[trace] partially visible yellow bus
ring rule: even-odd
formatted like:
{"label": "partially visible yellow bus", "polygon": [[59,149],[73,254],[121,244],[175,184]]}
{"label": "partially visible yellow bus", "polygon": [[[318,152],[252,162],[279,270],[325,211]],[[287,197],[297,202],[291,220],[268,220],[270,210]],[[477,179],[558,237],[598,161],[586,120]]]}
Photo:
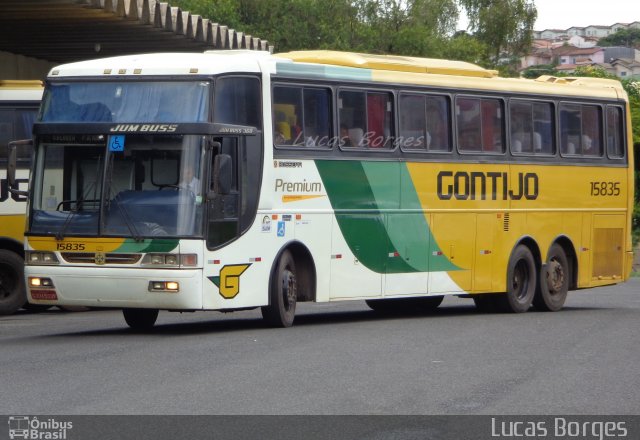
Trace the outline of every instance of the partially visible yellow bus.
{"label": "partially visible yellow bus", "polygon": [[464,62],[323,51],[297,52],[275,55],[245,51],[215,51],[202,54],[148,54],[88,61],[55,67],[47,78],[41,118],[34,126],[35,159],[29,196],[30,208],[25,243],[29,301],[39,305],[122,307],[126,322],[135,329],[153,326],[160,310],[238,310],[260,307],[268,324],[292,326],[297,301],[365,300],[374,310],[436,308],[446,294],[472,298],[479,308],[523,313],[533,307],[549,311],[561,310],[569,290],[619,283],[629,277],[632,259],[633,154],[628,99],[619,82],[604,79],[543,77],[533,80],[499,78],[495,72]]}
{"label": "partially visible yellow bus", "polygon": [[[11,141],[31,138],[32,126],[36,117],[43,91],[42,81],[14,80],[0,80],[0,315],[13,313],[27,302],[23,276],[23,244],[26,208],[26,197],[10,193],[6,176],[8,143]],[[27,190],[32,147],[26,146],[18,150],[17,171],[17,182],[21,190]]]}

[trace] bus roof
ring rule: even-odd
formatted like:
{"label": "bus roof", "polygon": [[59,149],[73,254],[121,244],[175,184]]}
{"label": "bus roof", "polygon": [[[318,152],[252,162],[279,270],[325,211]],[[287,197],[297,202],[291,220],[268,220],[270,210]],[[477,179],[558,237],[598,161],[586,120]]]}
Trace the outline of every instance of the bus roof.
{"label": "bus roof", "polygon": [[496,70],[488,70],[474,64],[460,61],[388,55],[365,54],[323,50],[321,51],[297,51],[279,54],[274,56],[301,62],[336,65],[377,70],[386,70],[406,72],[440,74],[490,78],[498,75]]}
{"label": "bus roof", "polygon": [[218,51],[207,51],[203,53],[158,53],[130,55],[97,59],[66,64],[54,67],[48,74],[48,78],[97,76],[104,77],[140,76],[145,75],[209,75],[227,72],[260,72],[259,60],[266,59],[270,56],[269,52],[249,50],[222,50]]}
{"label": "bus roof", "polygon": [[42,89],[43,85],[42,81],[38,80],[0,80],[0,88],[5,89]]}
{"label": "bus roof", "polygon": [[336,81],[370,81],[391,84],[412,84],[446,89],[491,91],[514,93],[577,97],[585,96],[607,99],[628,99],[619,81],[596,78],[555,77],[543,76],[535,80],[499,77],[496,72],[467,62],[391,55],[375,55],[334,51],[298,51],[273,55],[266,51],[236,50],[220,50],[201,53],[163,53],[131,55],[78,62],[58,66],[50,71],[49,78],[73,77],[118,77],[152,75],[188,76],[193,75],[212,75],[230,72],[247,72],[256,73],[267,71],[289,77],[328,79]]}
{"label": "bus roof", "polygon": [[[437,87],[463,89],[568,96],[585,96],[609,99],[627,99],[626,94],[619,81],[599,78],[571,77],[562,78],[543,76],[534,80],[518,78],[503,78],[498,76],[496,71],[486,69],[468,62],[388,55],[377,55],[332,51],[299,51],[273,55],[289,65],[280,65],[277,71],[290,75],[311,76],[316,77],[323,76],[334,80],[343,78],[406,84],[429,85]],[[323,66],[337,66],[333,69],[321,68]],[[353,73],[353,69],[359,69],[358,73]],[[313,69],[314,64],[319,68]]]}
{"label": "bus roof", "polygon": [[38,80],[0,80],[0,101],[7,101],[18,102],[23,101],[36,102],[41,100],[43,89],[43,83]]}

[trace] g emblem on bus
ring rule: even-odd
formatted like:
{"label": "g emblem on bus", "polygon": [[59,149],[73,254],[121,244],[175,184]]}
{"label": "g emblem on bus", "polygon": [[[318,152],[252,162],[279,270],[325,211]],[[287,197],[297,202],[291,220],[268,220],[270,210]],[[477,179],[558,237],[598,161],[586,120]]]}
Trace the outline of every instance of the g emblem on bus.
{"label": "g emblem on bus", "polygon": [[232,299],[239,293],[240,287],[240,277],[248,268],[252,264],[238,264],[234,265],[227,265],[222,268],[218,277],[208,277],[219,289],[220,295],[227,299]]}
{"label": "g emblem on bus", "polygon": [[98,265],[104,265],[106,262],[106,257],[105,253],[101,252],[96,252],[94,258],[95,264]]}

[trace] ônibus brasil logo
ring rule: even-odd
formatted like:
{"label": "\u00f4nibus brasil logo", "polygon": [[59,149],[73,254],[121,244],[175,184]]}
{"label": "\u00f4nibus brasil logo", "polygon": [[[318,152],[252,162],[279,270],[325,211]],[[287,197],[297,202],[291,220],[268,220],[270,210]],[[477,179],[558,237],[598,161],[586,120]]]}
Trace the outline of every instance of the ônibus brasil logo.
{"label": "\u00f4nibus brasil logo", "polygon": [[8,420],[9,436],[11,440],[17,439],[42,440],[63,440],[67,439],[68,432],[73,428],[73,423],[69,421],[60,421],[53,418],[48,418],[45,420],[40,420],[36,417],[22,416],[10,416]]}

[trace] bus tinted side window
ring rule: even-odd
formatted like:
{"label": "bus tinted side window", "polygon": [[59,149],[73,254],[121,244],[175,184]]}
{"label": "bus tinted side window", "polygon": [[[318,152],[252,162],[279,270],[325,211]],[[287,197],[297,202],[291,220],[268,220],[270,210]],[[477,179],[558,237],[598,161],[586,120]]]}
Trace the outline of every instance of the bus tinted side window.
{"label": "bus tinted side window", "polygon": [[278,146],[293,145],[297,146],[327,148],[331,148],[331,93],[330,89],[303,87],[289,87],[279,86],[274,88],[273,95],[273,118],[274,144]]}
{"label": "bus tinted side window", "polygon": [[414,95],[401,95],[399,104],[400,120],[400,131],[398,141],[401,147],[406,150],[450,151],[451,147],[449,131],[449,102],[447,98],[442,96]]}
{"label": "bus tinted side window", "polygon": [[393,139],[392,124],[393,118],[392,105],[393,99],[391,93],[377,92],[341,91],[339,97],[340,143],[342,148],[379,148],[389,149],[393,147]]}
{"label": "bus tinted side window", "polygon": [[561,154],[571,156],[577,156],[598,157],[602,156],[602,111],[600,106],[592,105],[570,104],[560,104]]}
{"label": "bus tinted side window", "polygon": [[[5,161],[7,158],[7,146],[10,141],[29,139],[32,137],[32,126],[35,121],[38,109],[36,108],[13,108],[11,109],[0,109],[0,161]],[[30,164],[32,148],[31,146],[21,146],[17,148],[17,166],[21,168],[28,168]]]}
{"label": "bus tinted side window", "polygon": [[607,153],[610,158],[623,158],[625,155],[623,128],[623,115],[621,107],[607,106]]}
{"label": "bus tinted side window", "polygon": [[510,104],[510,129],[511,151],[516,154],[522,153],[527,154],[555,154],[553,105],[550,103],[512,100]]}
{"label": "bus tinted side window", "polygon": [[224,77],[218,79],[215,84],[215,97],[214,122],[222,123],[243,125],[255,127],[261,130],[261,109],[260,84],[257,78],[245,77]]}
{"label": "bus tinted side window", "polygon": [[501,100],[489,98],[480,98],[462,97],[456,99],[457,130],[458,136],[458,147],[461,152],[476,153],[504,153],[504,147],[503,112]]}

